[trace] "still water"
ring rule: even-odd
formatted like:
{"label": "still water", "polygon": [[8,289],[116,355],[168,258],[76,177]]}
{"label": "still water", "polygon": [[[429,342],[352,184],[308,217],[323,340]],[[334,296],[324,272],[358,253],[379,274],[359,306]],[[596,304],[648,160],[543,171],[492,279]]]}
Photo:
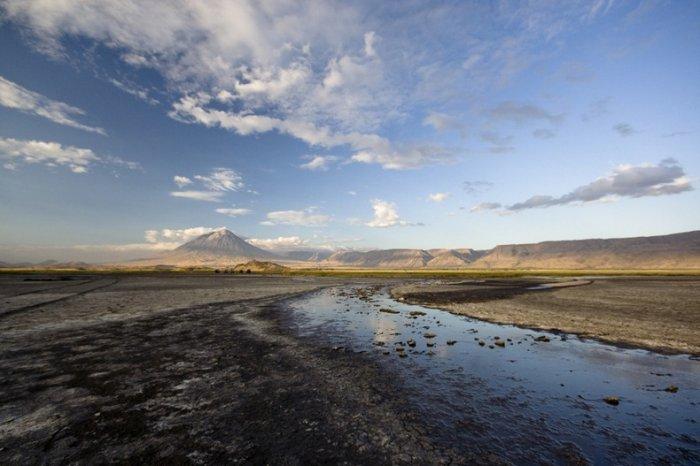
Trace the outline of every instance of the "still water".
{"label": "still water", "polygon": [[[583,341],[572,335],[555,334],[484,322],[428,308],[400,303],[391,299],[386,290],[374,290],[348,287],[327,289],[290,301],[294,328],[300,337],[344,351],[365,352],[380,363],[403,384],[401,392],[416,407],[437,438],[459,449],[493,451],[515,463],[541,463],[568,464],[583,460],[598,464],[647,464],[651,463],[700,464],[700,362],[685,356],[668,356],[642,350],[623,349],[593,341]],[[617,397],[618,405],[605,403],[605,397]]]}

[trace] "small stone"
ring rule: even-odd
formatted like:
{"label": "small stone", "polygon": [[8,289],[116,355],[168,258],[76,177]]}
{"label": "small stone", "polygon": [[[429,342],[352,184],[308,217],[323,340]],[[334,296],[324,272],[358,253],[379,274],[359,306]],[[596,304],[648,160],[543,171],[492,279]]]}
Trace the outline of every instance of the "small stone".
{"label": "small stone", "polygon": [[603,397],[603,401],[608,404],[614,406],[620,405],[619,404],[620,401],[618,397],[612,396],[608,396],[604,398]]}
{"label": "small stone", "polygon": [[534,340],[537,342],[550,342],[550,340],[547,336],[541,335],[543,336],[536,337]]}
{"label": "small stone", "polygon": [[431,339],[436,337],[436,334],[429,332],[428,332],[423,335],[425,339]]}
{"label": "small stone", "polygon": [[388,308],[380,308],[379,312],[391,314],[398,314],[401,312]]}
{"label": "small stone", "polygon": [[411,316],[415,316],[413,317],[420,316],[425,316],[426,314],[425,312],[421,311],[410,311],[409,314]]}
{"label": "small stone", "polygon": [[674,385],[670,385],[663,390],[666,392],[673,393],[677,393],[679,389],[678,387]]}
{"label": "small stone", "polygon": [[408,342],[407,343],[409,347],[415,347],[416,345],[416,344],[415,340],[411,339],[410,339],[406,341]]}
{"label": "small stone", "polygon": [[478,341],[479,346],[483,346],[481,347],[485,346],[485,342],[483,340],[479,340],[479,343]]}
{"label": "small stone", "polygon": [[450,346],[457,344],[456,343],[458,342],[455,340],[449,340],[445,343]]}
{"label": "small stone", "polygon": [[495,345],[500,347],[505,348],[505,341],[501,340],[499,340],[494,342]]}

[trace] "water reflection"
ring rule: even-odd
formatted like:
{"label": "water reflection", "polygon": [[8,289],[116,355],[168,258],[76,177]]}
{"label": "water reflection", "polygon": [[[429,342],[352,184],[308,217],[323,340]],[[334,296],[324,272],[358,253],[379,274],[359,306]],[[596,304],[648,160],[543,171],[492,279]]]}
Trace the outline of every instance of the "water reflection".
{"label": "water reflection", "polygon": [[[557,335],[483,322],[426,308],[395,302],[384,292],[339,288],[322,291],[290,303],[299,336],[357,351],[367,351],[392,370],[399,371],[406,384],[406,392],[442,439],[467,449],[500,450],[511,461],[568,463],[577,458],[599,463],[633,464],[666,461],[691,464],[700,462],[700,398],[700,363],[683,356],[664,356],[645,351],[622,349],[591,341],[582,341],[570,335]],[[602,401],[607,395],[620,398],[619,406],[610,406]],[[663,391],[671,385],[679,387],[677,394]],[[536,340],[545,336],[548,342]]]}

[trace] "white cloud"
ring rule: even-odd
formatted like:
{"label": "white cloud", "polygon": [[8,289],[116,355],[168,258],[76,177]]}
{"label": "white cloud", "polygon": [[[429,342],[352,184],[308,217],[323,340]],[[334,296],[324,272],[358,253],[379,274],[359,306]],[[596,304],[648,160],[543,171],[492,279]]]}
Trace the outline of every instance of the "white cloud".
{"label": "white cloud", "polygon": [[57,166],[65,166],[75,173],[86,173],[90,165],[94,163],[110,164],[131,169],[140,169],[140,165],[134,162],[130,162],[114,156],[99,156],[89,149],[70,146],[64,146],[56,142],[29,140],[19,140],[11,138],[0,138],[0,158],[7,161],[4,166],[9,169],[16,169],[18,163],[33,164],[42,164],[50,167]]}
{"label": "white cloud", "polygon": [[[446,108],[445,103],[462,103],[486,89],[505,85],[534,64],[551,58],[578,29],[606,13],[607,7],[599,7],[592,16],[589,2],[526,2],[490,8],[475,8],[471,1],[408,7],[399,1],[377,11],[367,2],[306,1],[288,2],[213,1],[209,2],[113,0],[94,2],[30,0],[3,0],[3,18],[31,34],[38,49],[59,58],[77,52],[63,47],[68,38],[87,42],[98,55],[101,48],[110,48],[130,67],[147,67],[160,74],[174,103],[170,116],[181,121],[228,129],[244,136],[276,131],[322,148],[348,146],[351,162],[379,164],[386,169],[403,169],[448,162],[456,156],[456,151],[437,146],[426,139],[396,142],[381,135],[424,108]],[[531,118],[555,122],[557,114],[532,112],[533,108],[509,109],[510,121]],[[446,122],[433,119],[432,123],[443,128]],[[507,151],[508,147],[496,147],[493,151]]]}
{"label": "white cloud", "polygon": [[184,243],[202,235],[222,229],[223,227],[214,228],[201,226],[182,229],[172,229],[168,228],[159,230],[146,230],[144,233],[144,237],[147,243],[151,244],[167,242],[178,245]]}
{"label": "white cloud", "polygon": [[[196,190],[176,191],[170,192],[171,196],[175,197],[212,202],[219,202],[223,196],[227,191],[239,191],[245,187],[242,177],[239,173],[234,170],[227,168],[216,168],[206,175],[196,175],[192,177],[206,189],[202,190]],[[177,175],[172,180],[181,188],[191,184],[195,181],[185,176]]]}
{"label": "white cloud", "polygon": [[170,195],[174,197],[183,198],[202,201],[213,202],[220,202],[222,197],[224,193],[219,191],[210,191],[192,190],[187,191],[176,191],[170,192]]}
{"label": "white cloud", "polygon": [[220,208],[216,209],[216,212],[231,217],[237,217],[249,214],[252,210],[245,208],[237,208]]}
{"label": "white cloud", "polygon": [[420,223],[410,223],[400,218],[395,204],[390,202],[378,199],[374,199],[370,201],[373,209],[374,214],[373,219],[364,225],[374,228],[384,228],[396,226],[420,226]]}
{"label": "white cloud", "polygon": [[208,189],[212,191],[238,191],[244,187],[242,176],[234,170],[226,168],[216,168],[208,175],[195,175],[194,178],[199,181]]}
{"label": "white cloud", "polygon": [[[577,188],[567,194],[557,197],[549,195],[535,195],[524,201],[504,207],[505,211],[514,212],[535,208],[542,208],[572,204],[594,202],[608,202],[623,197],[633,198],[648,197],[676,194],[693,190],[691,183],[684,170],[675,159],[667,158],[655,165],[647,163],[639,165],[619,165],[611,173],[592,182]],[[472,211],[499,209],[501,205],[497,203],[484,203],[472,208]]]}
{"label": "white cloud", "polygon": [[442,202],[447,199],[450,195],[449,193],[445,192],[439,192],[437,193],[433,193],[428,195],[428,200],[434,202],[438,203]]}
{"label": "white cloud", "polygon": [[276,238],[270,238],[266,239],[260,238],[256,238],[248,239],[247,241],[255,246],[274,251],[285,251],[293,250],[305,247],[310,242],[297,236],[282,237],[281,236]]}
{"label": "white cloud", "polygon": [[327,171],[333,163],[337,161],[339,157],[333,156],[316,155],[306,157],[309,161],[299,166],[300,168],[308,170],[317,171]]}
{"label": "white cloud", "polygon": [[266,215],[267,220],[261,223],[265,225],[283,225],[306,226],[315,227],[320,226],[324,226],[331,220],[330,216],[318,213],[316,207],[310,207],[303,210],[296,210],[276,211],[270,212]]}
{"label": "white cloud", "polygon": [[83,110],[59,101],[55,101],[35,92],[29,90],[0,76],[0,105],[10,108],[40,116],[59,124],[103,135],[106,135],[105,129],[82,124],[74,120],[73,116],[81,116],[85,114]]}
{"label": "white cloud", "polygon": [[183,188],[185,186],[193,183],[193,182],[189,177],[177,175],[173,177],[174,184],[175,183],[179,188]]}

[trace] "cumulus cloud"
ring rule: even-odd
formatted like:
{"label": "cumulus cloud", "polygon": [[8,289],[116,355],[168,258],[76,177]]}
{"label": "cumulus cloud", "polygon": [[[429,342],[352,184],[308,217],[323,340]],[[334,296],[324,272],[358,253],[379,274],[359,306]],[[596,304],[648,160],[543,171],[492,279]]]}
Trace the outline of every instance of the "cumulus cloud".
{"label": "cumulus cloud", "polygon": [[[504,207],[505,211],[514,212],[535,208],[542,208],[579,203],[609,200],[626,197],[631,198],[651,197],[675,194],[693,190],[691,183],[684,170],[675,159],[667,158],[655,165],[647,163],[640,165],[619,165],[609,174],[585,185],[581,186],[562,196],[540,195],[535,195],[524,201]],[[472,208],[472,211],[495,210],[503,207],[497,203],[484,203]]]}
{"label": "cumulus cloud", "polygon": [[[291,2],[214,2],[111,0],[96,2],[29,0],[3,0],[3,18],[32,35],[38,50],[62,58],[78,52],[63,44],[87,43],[93,55],[109,48],[137,73],[144,67],[162,76],[168,99],[174,102],[170,115],[180,121],[227,129],[244,136],[276,131],[317,147],[347,147],[352,162],[378,164],[386,169],[404,169],[451,161],[459,154],[425,140],[395,141],[381,135],[416,111],[416,101],[428,108],[445,108],[445,104],[508,83],[533,64],[551,57],[577,28],[604,14],[606,7],[591,17],[588,2],[524,2],[504,8],[475,8],[471,2],[450,2],[435,10],[434,5],[407,7],[401,2],[389,4],[378,15],[370,2],[305,1]],[[512,121],[557,121],[559,116],[532,105],[505,103],[494,109],[494,117]],[[453,124],[436,114],[427,123],[442,128]],[[492,152],[509,151],[509,146],[497,146]]]}
{"label": "cumulus cloud", "polygon": [[201,226],[182,229],[172,229],[168,228],[159,230],[154,229],[144,231],[144,237],[145,241],[150,244],[168,242],[178,245],[184,243],[204,234],[210,233],[221,229],[225,227],[214,228]]}
{"label": "cumulus cloud", "polygon": [[[108,0],[94,4],[8,0],[3,4],[6,19],[20,24],[33,34],[41,51],[60,56],[71,53],[62,46],[65,36],[78,36],[117,50],[123,61],[131,66],[153,68],[165,78],[169,90],[177,95],[170,115],[180,121],[220,127],[245,135],[276,131],[299,139],[313,146],[329,147],[348,146],[353,152],[352,162],[379,164],[388,169],[402,169],[443,162],[444,150],[427,149],[425,145],[415,144],[404,149],[380,136],[377,131],[383,125],[402,116],[401,106],[407,94],[399,89],[407,85],[403,72],[388,69],[376,46],[382,40],[376,32],[364,28],[364,14],[359,5],[310,2],[280,3],[203,3],[154,1],[145,6],[141,2]],[[115,84],[124,89],[123,80],[115,80]],[[158,28],[153,27],[152,18],[158,18]],[[150,97],[137,90],[145,100]]]}
{"label": "cumulus cloud", "polygon": [[300,168],[308,170],[317,171],[327,171],[333,163],[335,163],[339,158],[335,156],[325,155],[316,155],[312,156],[308,156],[305,158],[309,161],[299,166]]}
{"label": "cumulus cloud", "polygon": [[73,117],[85,115],[83,110],[59,101],[55,101],[35,92],[29,90],[19,85],[0,76],[0,105],[46,118],[58,124],[59,124],[103,135],[107,135],[103,128],[90,126],[82,124],[76,121]]}
{"label": "cumulus cloud", "polygon": [[224,193],[219,191],[186,190],[188,191],[174,191],[170,192],[171,197],[184,198],[194,200],[210,202],[220,202],[222,197]]}
{"label": "cumulus cloud", "polygon": [[134,162],[127,161],[115,156],[99,156],[90,149],[62,145],[56,142],[29,140],[21,140],[10,138],[0,138],[0,158],[6,161],[5,168],[17,169],[17,163],[34,164],[42,164],[50,167],[59,166],[65,166],[75,173],[86,173],[90,165],[94,163],[100,163],[114,165],[130,169],[140,169],[140,165]]}
{"label": "cumulus cloud", "polygon": [[231,217],[237,217],[249,214],[252,210],[245,208],[237,208],[234,207],[230,208],[220,208],[216,209],[216,212]]}
{"label": "cumulus cloud", "polygon": [[306,247],[308,245],[309,241],[298,236],[293,236],[283,237],[282,236],[275,238],[253,238],[246,240],[255,246],[274,251],[285,251],[294,250]]}
{"label": "cumulus cloud", "polygon": [[428,195],[428,200],[434,202],[438,203],[442,202],[447,199],[450,195],[449,193],[445,192],[439,192],[437,193],[433,193]]}
{"label": "cumulus cloud", "polygon": [[185,176],[176,175],[173,178],[174,183],[180,188],[182,188],[187,185],[192,184],[193,181],[189,178]]}
{"label": "cumulus cloud", "polygon": [[331,218],[330,216],[319,213],[317,207],[309,207],[303,210],[290,210],[269,212],[266,216],[266,221],[261,223],[265,225],[288,225],[299,226],[318,227],[327,225]]}
{"label": "cumulus cloud", "polygon": [[373,228],[384,228],[396,226],[422,226],[422,223],[411,223],[401,219],[398,213],[396,205],[394,203],[378,199],[372,199],[371,203],[374,215],[372,220],[364,224]]}
{"label": "cumulus cloud", "polygon": [[611,128],[621,136],[624,137],[630,136],[638,132],[637,131],[637,130],[633,128],[630,124],[626,123],[619,123],[615,125]]}

